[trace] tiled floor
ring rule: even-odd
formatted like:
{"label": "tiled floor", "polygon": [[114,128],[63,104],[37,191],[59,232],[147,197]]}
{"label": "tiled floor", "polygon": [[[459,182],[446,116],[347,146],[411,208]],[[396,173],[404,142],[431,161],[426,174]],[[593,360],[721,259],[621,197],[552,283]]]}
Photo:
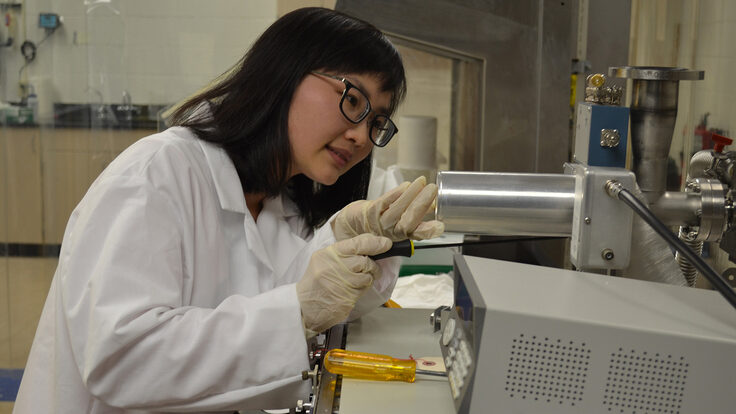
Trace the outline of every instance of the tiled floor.
{"label": "tiled floor", "polygon": [[[36,258],[0,257],[0,369],[23,369],[25,365],[41,312],[55,268],[58,262],[57,258]],[[14,403],[2,401],[0,405],[0,414],[11,414]]]}
{"label": "tiled floor", "polygon": [[0,414],[11,414],[13,409],[14,403],[10,402],[0,402]]}
{"label": "tiled floor", "polygon": [[8,280],[8,258],[4,257],[0,257],[0,368],[9,368],[10,362],[10,336],[9,317]]}
{"label": "tiled floor", "polygon": [[58,262],[57,258],[8,258],[8,298],[10,342],[9,368],[24,368],[30,348],[47,294],[54,271]]}

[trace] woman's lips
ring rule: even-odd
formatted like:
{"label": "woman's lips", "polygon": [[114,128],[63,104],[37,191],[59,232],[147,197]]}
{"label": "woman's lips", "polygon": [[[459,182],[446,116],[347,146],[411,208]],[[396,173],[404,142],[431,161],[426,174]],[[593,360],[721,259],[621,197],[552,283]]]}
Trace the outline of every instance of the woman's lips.
{"label": "woman's lips", "polygon": [[338,148],[334,148],[329,146],[327,148],[330,154],[336,162],[340,169],[347,165],[352,155],[349,151],[343,150]]}

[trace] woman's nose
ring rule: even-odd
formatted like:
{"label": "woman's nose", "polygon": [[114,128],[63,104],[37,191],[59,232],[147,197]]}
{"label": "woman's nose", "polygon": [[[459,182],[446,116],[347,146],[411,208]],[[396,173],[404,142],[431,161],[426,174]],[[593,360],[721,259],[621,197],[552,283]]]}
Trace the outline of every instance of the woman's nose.
{"label": "woman's nose", "polygon": [[367,119],[358,124],[352,124],[346,132],[346,138],[353,141],[356,146],[363,146],[367,145],[371,143],[369,136],[370,131],[368,125]]}

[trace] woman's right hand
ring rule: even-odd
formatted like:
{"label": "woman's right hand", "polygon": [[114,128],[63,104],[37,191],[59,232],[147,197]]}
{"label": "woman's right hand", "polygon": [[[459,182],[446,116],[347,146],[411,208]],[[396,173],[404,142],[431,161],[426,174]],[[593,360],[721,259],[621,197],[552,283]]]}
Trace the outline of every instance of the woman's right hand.
{"label": "woman's right hand", "polygon": [[375,200],[358,200],[348,205],[339,212],[331,224],[336,240],[342,240],[366,233],[387,237],[394,241],[409,239],[420,240],[437,237],[444,232],[444,224],[436,220],[422,221],[423,217],[430,211],[437,196],[437,186],[433,184],[426,184],[426,178],[421,176],[411,183],[405,182]]}
{"label": "woman's right hand", "polygon": [[356,237],[343,240],[315,252],[312,256],[304,276],[296,283],[297,295],[300,304],[305,333],[308,338],[313,336],[345,320],[353,309],[358,299],[381,273],[380,267],[368,257],[385,252],[391,247],[392,243],[388,238],[367,234],[363,234]]}

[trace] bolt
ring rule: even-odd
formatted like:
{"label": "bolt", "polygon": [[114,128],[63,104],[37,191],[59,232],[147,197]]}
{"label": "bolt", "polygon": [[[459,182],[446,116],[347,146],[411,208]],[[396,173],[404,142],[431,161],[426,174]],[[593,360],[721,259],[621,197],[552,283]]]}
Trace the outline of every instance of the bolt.
{"label": "bolt", "polygon": [[590,224],[591,222],[591,218],[589,217],[585,217],[584,220],[585,224]]}
{"label": "bolt", "polygon": [[618,146],[620,142],[620,134],[618,130],[614,129],[602,129],[600,137],[600,146],[606,148],[614,148]]}
{"label": "bolt", "polygon": [[604,260],[609,261],[613,259],[614,258],[614,254],[613,250],[607,248],[602,251],[602,256]]}

